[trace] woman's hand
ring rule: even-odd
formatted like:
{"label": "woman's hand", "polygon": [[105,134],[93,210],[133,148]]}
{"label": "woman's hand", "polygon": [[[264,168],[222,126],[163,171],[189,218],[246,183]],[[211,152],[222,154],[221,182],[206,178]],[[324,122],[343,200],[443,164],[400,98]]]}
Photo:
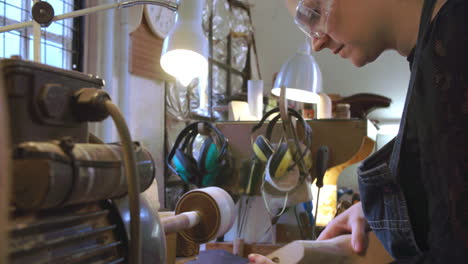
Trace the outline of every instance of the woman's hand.
{"label": "woman's hand", "polygon": [[368,244],[368,239],[366,234],[370,229],[366,219],[365,219],[362,208],[361,203],[357,203],[339,215],[331,221],[321,233],[317,240],[323,240],[333,238],[340,235],[347,234],[351,233],[351,245],[354,251],[359,254],[363,254],[367,248]]}
{"label": "woman's hand", "polygon": [[[364,216],[361,203],[357,203],[332,220],[322,232],[317,240],[322,240],[331,239],[346,234],[351,234],[351,248],[355,253],[362,254],[366,251],[368,244],[368,238],[366,233],[371,230]],[[248,258],[251,264],[276,264],[267,257],[258,254],[250,254]],[[347,247],[339,247],[343,249]]]}
{"label": "woman's hand", "polygon": [[249,254],[248,258],[250,262],[248,263],[251,264],[276,264],[273,261],[266,257],[262,255],[258,254]]}

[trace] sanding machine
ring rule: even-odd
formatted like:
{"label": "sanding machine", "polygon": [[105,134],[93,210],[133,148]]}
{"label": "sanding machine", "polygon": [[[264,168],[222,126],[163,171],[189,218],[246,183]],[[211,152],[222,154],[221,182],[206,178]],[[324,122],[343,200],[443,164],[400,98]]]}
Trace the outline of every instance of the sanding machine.
{"label": "sanding machine", "polygon": [[[204,243],[222,235],[231,228],[234,217],[234,204],[229,194],[220,188],[212,187],[192,191],[181,197],[176,209],[176,215],[161,222],[158,215],[157,196],[150,191],[146,191],[154,182],[155,166],[151,153],[140,144],[132,141],[124,120],[110,98],[103,90],[104,82],[93,76],[17,59],[0,60],[0,91],[7,102],[1,102],[8,113],[1,127],[9,127],[2,136],[9,134],[9,142],[1,145],[4,154],[6,149],[11,173],[7,175],[10,185],[0,185],[0,193],[10,193],[10,206],[0,211],[0,220],[5,219],[4,215],[8,214],[7,228],[6,239],[0,238],[8,250],[1,250],[9,263],[165,263],[165,233],[178,232],[185,238],[196,243]],[[119,143],[105,144],[98,138],[88,133],[88,122],[100,122],[109,116],[114,120],[121,139]]]}

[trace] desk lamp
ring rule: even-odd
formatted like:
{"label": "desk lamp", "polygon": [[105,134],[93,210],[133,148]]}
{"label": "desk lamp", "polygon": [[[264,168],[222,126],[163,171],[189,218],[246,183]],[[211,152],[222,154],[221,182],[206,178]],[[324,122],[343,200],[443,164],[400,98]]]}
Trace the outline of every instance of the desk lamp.
{"label": "desk lamp", "polygon": [[322,90],[322,76],[319,67],[314,58],[311,54],[311,50],[308,37],[303,45],[298,49],[296,53],[283,64],[279,73],[278,74],[271,92],[273,95],[280,96],[281,87],[286,87],[286,99],[307,103],[317,103],[319,100],[319,94]]}

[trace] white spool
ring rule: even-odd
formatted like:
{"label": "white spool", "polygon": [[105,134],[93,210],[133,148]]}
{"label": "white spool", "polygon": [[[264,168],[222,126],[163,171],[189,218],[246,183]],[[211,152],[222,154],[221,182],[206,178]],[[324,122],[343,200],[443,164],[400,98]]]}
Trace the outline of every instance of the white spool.
{"label": "white spool", "polygon": [[176,206],[176,214],[180,214],[185,212],[196,211],[200,216],[200,223],[193,227],[179,232],[179,234],[188,240],[198,243],[205,243],[223,235],[232,227],[235,217],[235,213],[234,202],[228,193],[219,187],[208,187],[206,188],[198,189],[188,192],[182,196]]}
{"label": "white spool", "polygon": [[205,192],[213,198],[216,202],[218,206],[220,212],[221,218],[221,224],[215,237],[220,237],[229,231],[233,224],[235,219],[235,206],[233,201],[230,195],[224,190],[218,187],[208,187],[199,190]]}

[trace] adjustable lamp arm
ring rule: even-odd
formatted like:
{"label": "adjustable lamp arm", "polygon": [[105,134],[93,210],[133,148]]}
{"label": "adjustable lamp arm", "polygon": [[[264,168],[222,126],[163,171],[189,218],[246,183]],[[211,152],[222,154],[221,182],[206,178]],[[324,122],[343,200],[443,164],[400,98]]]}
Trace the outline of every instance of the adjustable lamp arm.
{"label": "adjustable lamp arm", "polygon": [[[135,5],[146,4],[157,5],[162,6],[169,9],[173,11],[177,11],[179,6],[178,4],[167,0],[127,0],[129,1],[118,2],[118,3],[102,5],[83,9],[71,12],[53,17],[52,21],[56,21],[82,16],[101,11],[103,11],[115,8],[125,8],[130,7]],[[33,20],[25,22],[1,27],[0,28],[0,33],[23,28],[33,26],[34,21]]]}

